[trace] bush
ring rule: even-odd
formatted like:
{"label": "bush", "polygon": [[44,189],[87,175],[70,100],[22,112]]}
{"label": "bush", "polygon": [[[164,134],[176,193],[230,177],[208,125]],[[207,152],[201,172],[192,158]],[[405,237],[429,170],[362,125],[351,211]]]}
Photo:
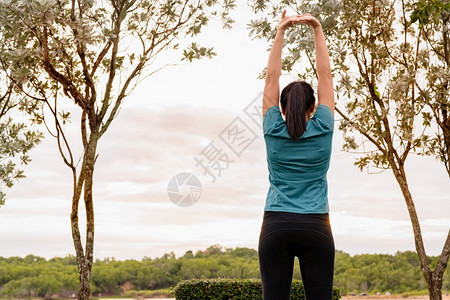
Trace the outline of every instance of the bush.
{"label": "bush", "polygon": [[[261,280],[257,279],[195,279],[191,280],[182,281],[172,290],[177,300],[200,299],[213,299],[217,300],[234,299],[247,300],[262,299],[262,285]],[[299,280],[294,280],[291,287],[291,300],[305,300],[303,285]],[[339,289],[335,287],[333,293],[333,299],[338,300],[341,298]]]}

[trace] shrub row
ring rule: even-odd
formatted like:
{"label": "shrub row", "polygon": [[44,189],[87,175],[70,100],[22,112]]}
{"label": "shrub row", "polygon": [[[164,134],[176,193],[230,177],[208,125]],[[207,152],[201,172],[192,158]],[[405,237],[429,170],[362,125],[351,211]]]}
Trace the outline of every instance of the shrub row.
{"label": "shrub row", "polygon": [[[172,291],[177,300],[201,299],[228,300],[236,299],[243,300],[253,300],[262,299],[262,284],[260,279],[196,279],[192,280],[187,280],[179,282]],[[304,300],[305,298],[303,285],[301,281],[294,280],[291,286],[291,300]],[[333,300],[339,300],[341,297],[339,289],[335,287],[333,291]]]}

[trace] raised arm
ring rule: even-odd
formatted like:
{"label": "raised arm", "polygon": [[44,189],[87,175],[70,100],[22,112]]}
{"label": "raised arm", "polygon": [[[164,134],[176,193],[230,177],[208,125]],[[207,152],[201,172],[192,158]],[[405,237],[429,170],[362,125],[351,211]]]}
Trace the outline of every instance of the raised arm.
{"label": "raised arm", "polygon": [[286,17],[286,10],[284,10],[273,44],[270,51],[268,63],[266,71],[266,75],[263,99],[262,110],[263,116],[270,107],[279,105],[279,79],[281,72],[281,63],[282,51],[284,36],[285,29],[292,25],[300,22],[300,17],[301,16],[297,15]]}
{"label": "raised arm", "polygon": [[318,20],[308,14],[304,14],[300,18],[301,23],[309,24],[312,28],[314,32],[315,45],[316,59],[316,67],[318,78],[318,103],[328,106],[332,110],[333,114],[335,109],[335,104],[333,83],[330,64],[330,60],[327,46],[323,32],[322,27]]}

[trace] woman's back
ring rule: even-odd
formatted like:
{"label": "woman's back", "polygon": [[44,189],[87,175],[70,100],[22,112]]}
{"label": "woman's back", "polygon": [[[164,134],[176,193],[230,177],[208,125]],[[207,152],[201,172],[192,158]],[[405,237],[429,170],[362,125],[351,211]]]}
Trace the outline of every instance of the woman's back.
{"label": "woman's back", "polygon": [[326,174],[329,167],[334,120],[331,110],[326,105],[319,105],[314,116],[307,123],[306,130],[298,140],[293,140],[289,134],[279,108],[274,106],[267,110],[264,116],[263,126],[266,145],[270,186],[266,201],[265,211],[280,211],[302,213],[325,213],[329,211],[328,207]]}

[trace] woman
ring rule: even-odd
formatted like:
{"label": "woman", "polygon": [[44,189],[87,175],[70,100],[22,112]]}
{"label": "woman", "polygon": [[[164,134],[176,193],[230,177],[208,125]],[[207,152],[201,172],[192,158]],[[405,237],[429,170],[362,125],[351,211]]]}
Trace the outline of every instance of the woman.
{"label": "woman", "polygon": [[[298,257],[307,300],[327,300],[332,298],[334,263],[334,243],[329,221],[326,174],[329,166],[334,120],[334,95],[328,51],[320,22],[309,14],[287,17],[284,11],[269,55],[263,101],[263,126],[266,145],[270,187],[267,195],[264,215],[258,247],[261,277],[263,285],[263,295],[265,300],[280,300],[289,298],[294,262],[294,257]],[[285,29],[296,24],[308,24],[314,32],[316,56],[316,69],[318,77],[318,106],[311,118],[315,108],[314,91],[308,83],[301,81],[295,81],[286,86],[279,97],[279,78],[281,71],[281,56]],[[283,121],[282,114],[286,117]],[[281,113],[279,107],[281,101]]]}

